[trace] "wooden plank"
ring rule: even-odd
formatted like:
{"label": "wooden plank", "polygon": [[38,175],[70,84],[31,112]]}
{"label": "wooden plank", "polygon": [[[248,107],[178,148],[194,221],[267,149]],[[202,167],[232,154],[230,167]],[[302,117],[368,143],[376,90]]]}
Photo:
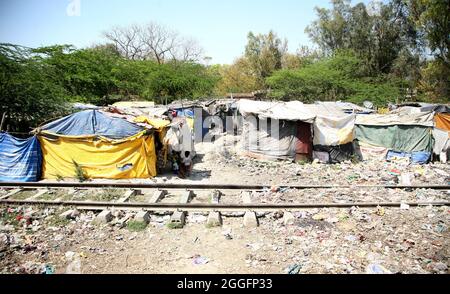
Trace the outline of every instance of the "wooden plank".
{"label": "wooden plank", "polygon": [[0,199],[6,199],[13,195],[18,193],[19,192],[23,191],[23,189],[19,188],[18,189],[14,189],[9,192],[5,195],[1,196]]}
{"label": "wooden plank", "polygon": [[[68,196],[71,195],[75,194],[77,191],[77,189],[72,188],[68,188],[70,189],[67,189],[67,194]],[[62,197],[60,197],[54,200],[55,201],[60,201],[64,198]]]}
{"label": "wooden plank", "polygon": [[26,199],[27,200],[32,200],[36,199],[46,193],[50,191],[47,189],[41,189],[39,190],[38,191],[38,192],[32,196]]}
{"label": "wooden plank", "polygon": [[156,203],[161,201],[167,194],[167,190],[161,190],[157,189],[159,190],[155,191],[149,201],[149,203]]}
{"label": "wooden plank", "polygon": [[126,202],[133,196],[141,194],[141,190],[137,190],[133,189],[131,190],[127,190],[124,195],[123,197],[116,201],[119,202]]}

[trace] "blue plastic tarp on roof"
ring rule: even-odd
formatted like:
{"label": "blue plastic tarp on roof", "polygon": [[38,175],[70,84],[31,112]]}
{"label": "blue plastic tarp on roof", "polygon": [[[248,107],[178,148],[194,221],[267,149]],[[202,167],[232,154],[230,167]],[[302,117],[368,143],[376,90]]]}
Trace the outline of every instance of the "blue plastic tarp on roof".
{"label": "blue plastic tarp on roof", "polygon": [[184,109],[179,109],[175,110],[177,111],[177,116],[192,118],[194,118],[194,113],[193,109],[186,108]]}
{"label": "blue plastic tarp on roof", "polygon": [[0,181],[9,181],[20,182],[37,181],[40,179],[41,173],[42,155],[40,145],[36,136],[26,139],[22,139],[16,138],[6,133],[0,133]]}
{"label": "blue plastic tarp on roof", "polygon": [[60,135],[73,136],[87,136],[94,135],[103,136],[112,139],[121,139],[132,136],[142,131],[143,128],[120,118],[111,117],[96,110],[85,110],[59,119],[43,126],[41,130]]}

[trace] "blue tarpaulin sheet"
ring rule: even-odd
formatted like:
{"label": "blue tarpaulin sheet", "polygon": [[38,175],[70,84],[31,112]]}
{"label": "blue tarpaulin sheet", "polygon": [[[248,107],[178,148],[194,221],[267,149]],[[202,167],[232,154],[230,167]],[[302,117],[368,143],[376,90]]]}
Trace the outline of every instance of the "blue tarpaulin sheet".
{"label": "blue tarpaulin sheet", "polygon": [[175,110],[177,111],[177,116],[187,117],[190,118],[194,118],[194,113],[193,109],[189,109],[185,108],[186,109],[179,109]]}
{"label": "blue tarpaulin sheet", "polygon": [[389,150],[386,156],[386,160],[390,161],[396,158],[407,158],[414,164],[427,164],[431,157],[431,153],[429,152],[420,152],[422,151],[416,152],[405,152],[399,151]]}
{"label": "blue tarpaulin sheet", "polygon": [[111,117],[97,110],[84,110],[59,119],[47,124],[41,128],[44,131],[59,135],[72,136],[87,136],[96,135],[106,137],[112,139],[121,139],[132,136],[142,131],[143,128],[120,118]]}
{"label": "blue tarpaulin sheet", "polygon": [[16,182],[35,181],[39,180],[41,171],[42,157],[40,145],[36,136],[26,139],[22,139],[16,138],[6,133],[0,133],[0,181],[12,181]]}

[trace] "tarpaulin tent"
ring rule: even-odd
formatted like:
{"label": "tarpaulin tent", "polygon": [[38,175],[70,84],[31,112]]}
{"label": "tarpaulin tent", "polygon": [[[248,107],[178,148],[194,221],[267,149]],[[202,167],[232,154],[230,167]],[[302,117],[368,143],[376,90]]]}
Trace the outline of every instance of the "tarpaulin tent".
{"label": "tarpaulin tent", "polygon": [[397,125],[389,126],[373,126],[357,125],[356,130],[356,135],[359,141],[368,143],[372,145],[384,147],[392,150],[406,152],[431,151],[433,146],[432,129],[428,127],[420,126]]}
{"label": "tarpaulin tent", "polygon": [[238,101],[238,109],[243,117],[243,127],[242,131],[243,149],[250,155],[255,155],[271,159],[290,159],[303,160],[310,157],[312,152],[311,124],[315,117],[304,107],[303,103],[297,101],[289,102],[267,102],[244,100]]}
{"label": "tarpaulin tent", "polygon": [[143,130],[143,128],[122,119],[113,118],[98,110],[84,110],[59,119],[49,123],[40,128],[40,132],[58,135],[75,137],[98,136],[102,136],[111,139],[121,139],[132,136]]}
{"label": "tarpaulin tent", "polygon": [[87,110],[64,117],[48,124],[38,129],[43,156],[42,174],[44,178],[76,177],[77,166],[81,167],[87,178],[108,178],[112,179],[145,178],[156,176],[156,163],[155,140],[153,131],[137,126],[123,119],[112,117],[96,110]]}
{"label": "tarpaulin tent", "polygon": [[[308,110],[316,116],[313,125],[314,133],[313,137],[314,151],[314,157],[324,162],[323,158],[328,158],[325,162],[336,163],[351,159],[354,153],[353,142],[355,138],[355,115],[345,113],[343,107],[336,102],[315,102],[317,103],[305,105]],[[325,157],[322,153],[328,153]]]}
{"label": "tarpaulin tent", "polygon": [[16,138],[6,133],[0,132],[0,181],[36,181],[40,179],[42,157],[39,142],[35,136],[27,139],[22,139]]}
{"label": "tarpaulin tent", "polygon": [[427,112],[425,113],[410,113],[406,115],[398,114],[378,115],[357,115],[356,122],[356,138],[361,142],[375,146],[382,147],[398,152],[405,152],[409,153],[418,152],[431,152],[434,144],[432,133],[433,121],[433,112]]}

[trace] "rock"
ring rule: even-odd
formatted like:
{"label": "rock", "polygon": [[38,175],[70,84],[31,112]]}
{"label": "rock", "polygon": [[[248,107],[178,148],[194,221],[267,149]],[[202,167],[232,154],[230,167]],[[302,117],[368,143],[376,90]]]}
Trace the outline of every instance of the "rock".
{"label": "rock", "polygon": [[99,224],[105,224],[111,221],[113,218],[111,211],[107,210],[103,210],[102,212],[98,214],[94,221],[94,223]]}

